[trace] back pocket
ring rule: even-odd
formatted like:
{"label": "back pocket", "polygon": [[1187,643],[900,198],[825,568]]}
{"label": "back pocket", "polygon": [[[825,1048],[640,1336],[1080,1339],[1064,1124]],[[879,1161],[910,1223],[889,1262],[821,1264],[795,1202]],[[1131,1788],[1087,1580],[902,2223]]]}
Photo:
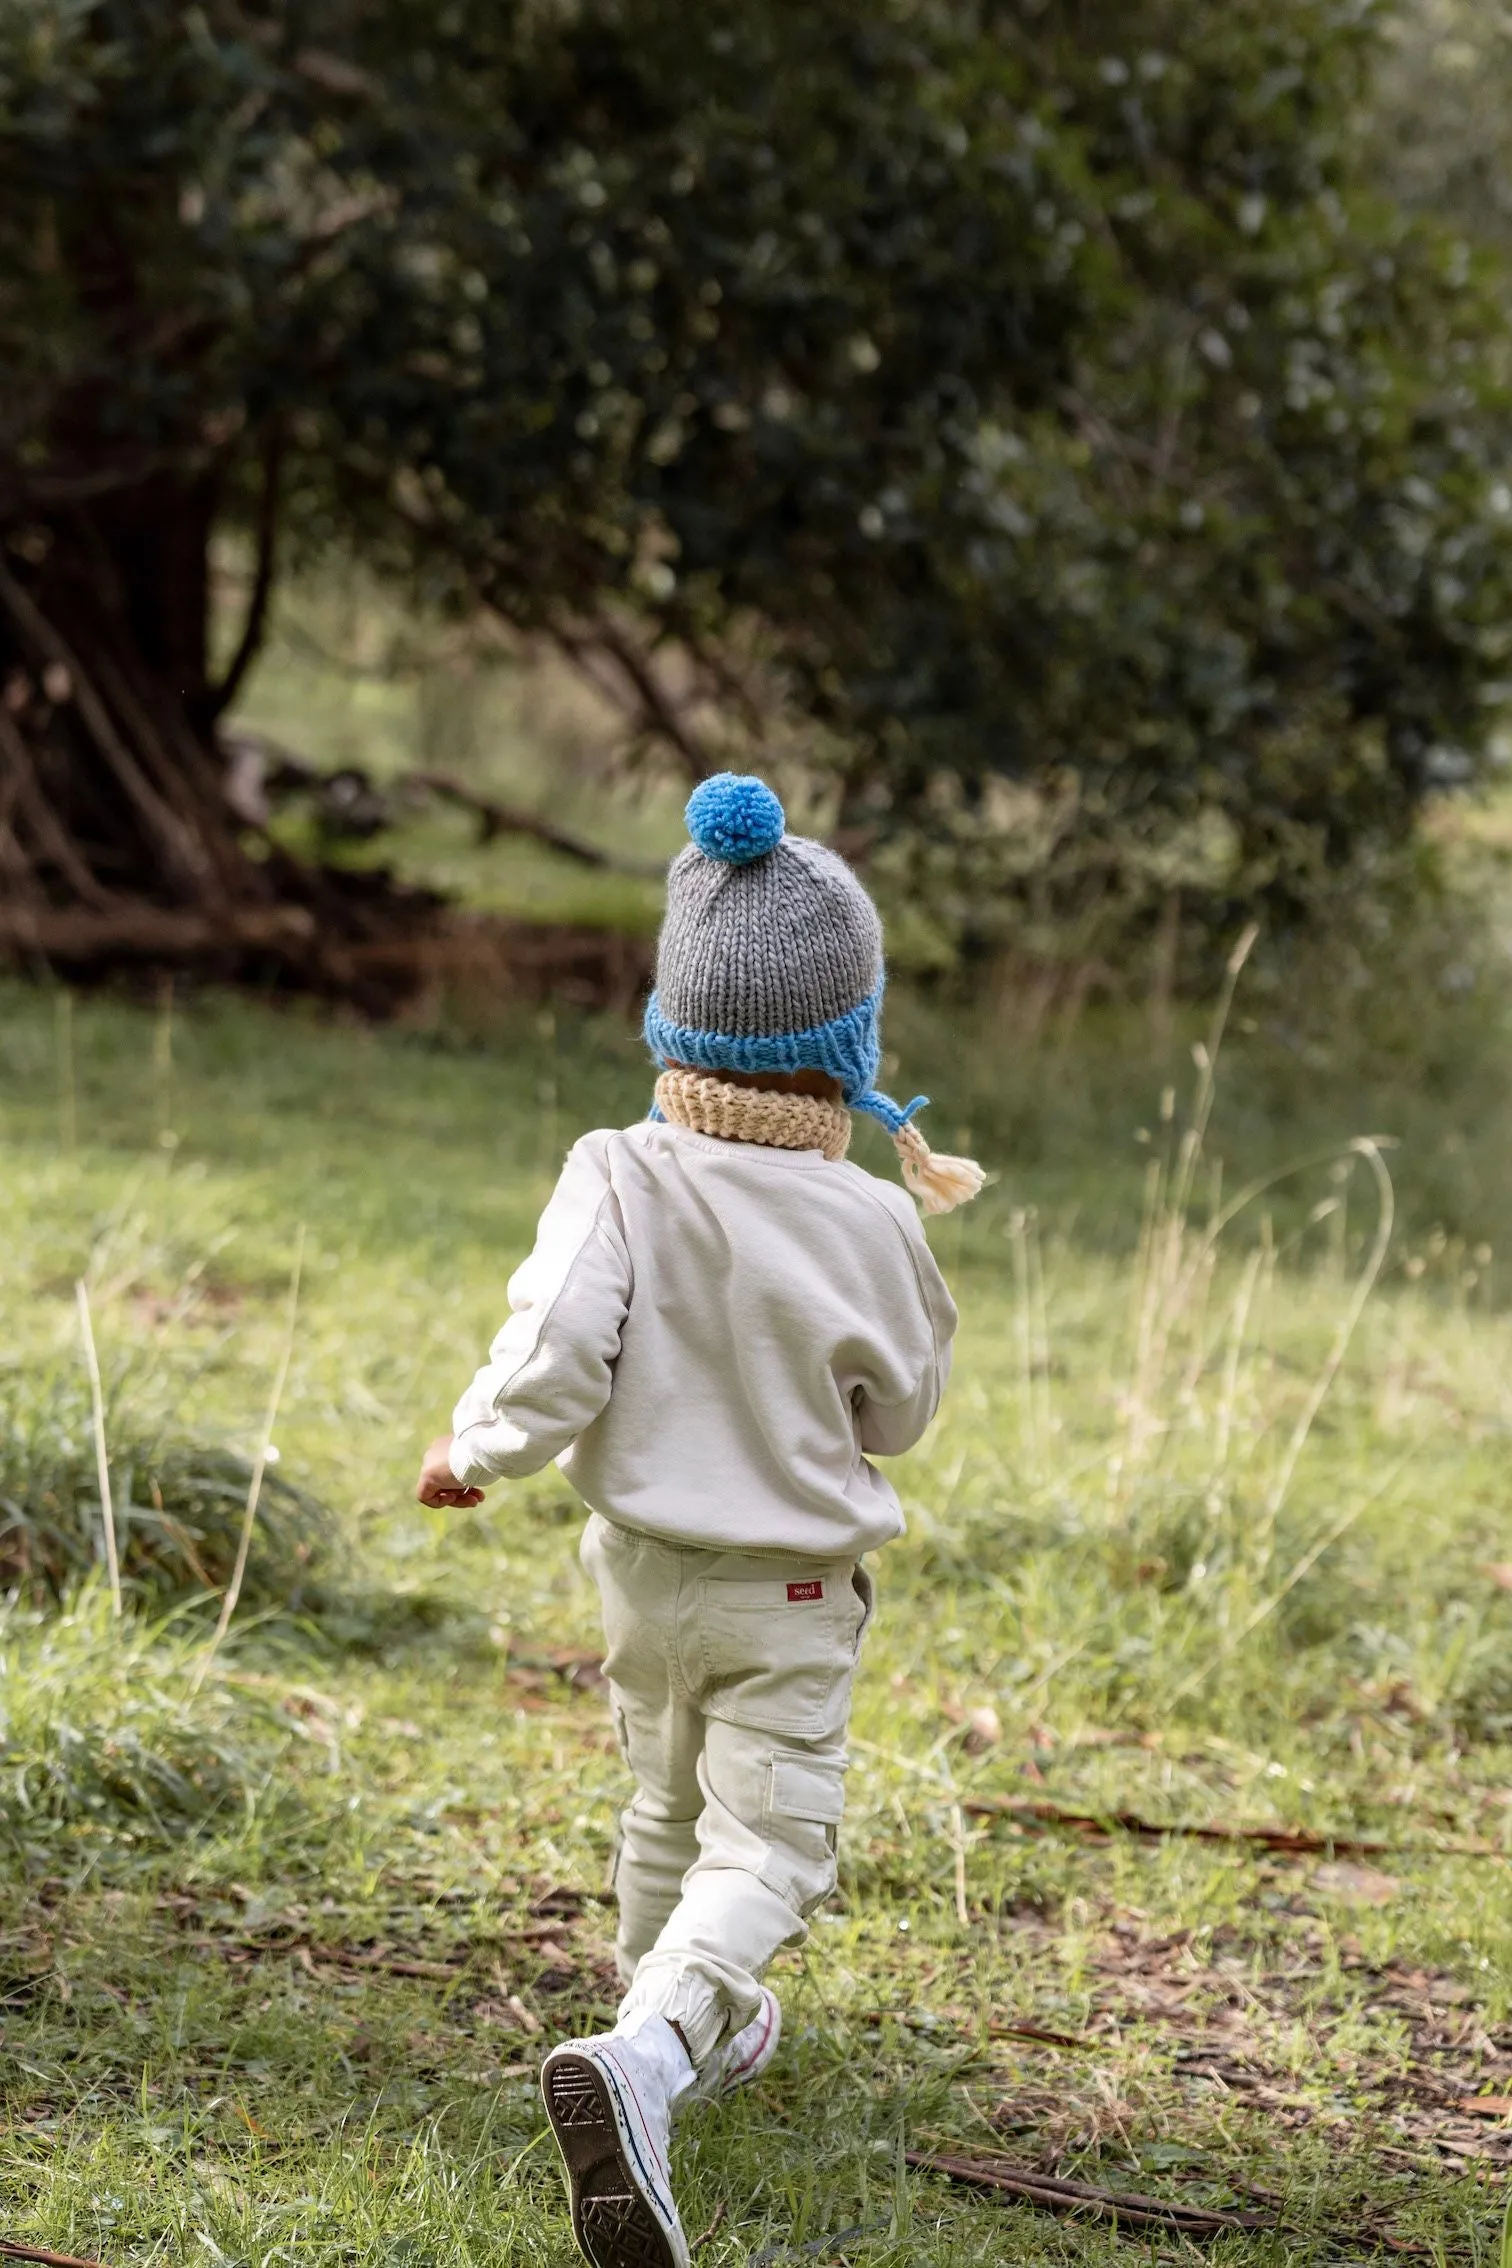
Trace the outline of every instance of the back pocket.
{"label": "back pocket", "polygon": [[848,1630],[842,1640],[835,1593],[848,1587],[827,1568],[822,1576],[783,1573],[756,1580],[702,1580],[698,1587],[699,1646],[706,1683],[698,1701],[708,1715],[759,1730],[811,1739],[822,1737],[847,1710],[851,1655]]}

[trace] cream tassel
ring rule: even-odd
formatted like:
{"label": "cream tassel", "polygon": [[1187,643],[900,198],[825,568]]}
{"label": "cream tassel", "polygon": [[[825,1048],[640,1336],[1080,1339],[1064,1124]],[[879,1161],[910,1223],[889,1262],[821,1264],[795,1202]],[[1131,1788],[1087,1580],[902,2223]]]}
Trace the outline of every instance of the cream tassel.
{"label": "cream tassel", "polygon": [[917,1198],[926,1216],[946,1213],[977,1196],[987,1179],[982,1167],[973,1159],[934,1154],[916,1126],[910,1121],[893,1136],[906,1185]]}

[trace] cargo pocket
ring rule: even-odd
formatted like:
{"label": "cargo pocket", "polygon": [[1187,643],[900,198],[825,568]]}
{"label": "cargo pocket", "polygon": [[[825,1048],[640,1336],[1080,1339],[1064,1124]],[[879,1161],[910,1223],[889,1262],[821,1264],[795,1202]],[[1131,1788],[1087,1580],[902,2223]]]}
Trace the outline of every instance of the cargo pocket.
{"label": "cargo pocket", "polygon": [[769,1857],[763,1878],[805,1917],[834,1889],[838,1830],[844,1811],[844,1777],[848,1761],[843,1751],[835,1750],[801,1755],[778,1753],[770,1763],[763,1824]]}

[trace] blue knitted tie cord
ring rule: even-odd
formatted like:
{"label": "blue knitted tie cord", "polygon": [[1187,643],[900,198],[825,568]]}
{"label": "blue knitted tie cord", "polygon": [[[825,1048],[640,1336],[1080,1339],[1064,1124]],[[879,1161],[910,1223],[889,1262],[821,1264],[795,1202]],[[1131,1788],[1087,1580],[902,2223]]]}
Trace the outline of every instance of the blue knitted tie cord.
{"label": "blue knitted tie cord", "polygon": [[[971,1160],[935,1158],[912,1122],[929,1098],[919,1094],[904,1107],[874,1085],[881,1058],[879,1023],[885,980],[879,975],[871,991],[840,1012],[795,1031],[736,1033],[674,1021],[663,1009],[660,984],[647,1005],[644,1030],[650,1052],[661,1065],[753,1075],[818,1070],[837,1080],[845,1106],[877,1120],[894,1139],[907,1183],[927,1211],[946,1211],[980,1189],[982,1172]],[[796,950],[829,955],[803,964],[815,980],[798,991],[826,1009],[836,997],[836,971],[868,966],[879,972],[880,954],[876,915],[859,882],[836,855],[800,838],[788,838],[782,803],[766,783],[754,777],[723,774],[699,783],[684,814],[693,846],[711,866],[740,869],[768,861],[788,843],[792,869],[766,868],[755,898],[743,897],[747,922],[754,908],[771,905],[769,890],[785,891],[790,873],[809,895],[786,924],[781,894],[761,942],[779,947],[790,923]],[[695,979],[712,963],[726,981],[709,999],[742,998],[749,977],[751,1020],[759,1021],[771,1002],[762,998],[763,961],[770,970],[770,955],[743,949],[739,934],[721,953],[718,930],[687,930],[688,905],[697,903],[709,868],[688,867],[686,852],[672,870],[669,915],[659,948],[659,979],[671,985],[681,971],[685,997],[690,955]],[[820,938],[814,947],[816,891]]]}
{"label": "blue knitted tie cord", "polygon": [[869,1089],[854,1098],[846,1097],[847,1106],[876,1118],[894,1136],[912,1122],[917,1113],[928,1106],[929,1096],[917,1095],[905,1106],[900,1106],[891,1098],[876,1089]]}

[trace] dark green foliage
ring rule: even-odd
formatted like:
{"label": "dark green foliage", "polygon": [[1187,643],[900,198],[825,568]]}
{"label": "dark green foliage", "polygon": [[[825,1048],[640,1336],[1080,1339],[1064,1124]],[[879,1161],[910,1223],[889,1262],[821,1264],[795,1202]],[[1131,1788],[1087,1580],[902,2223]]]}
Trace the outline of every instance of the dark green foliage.
{"label": "dark green foliage", "polygon": [[[1504,656],[1510,494],[1499,478],[1508,433],[1495,349],[1500,317],[1460,246],[1383,205],[1364,181],[1355,127],[1374,49],[1368,8],[1122,8],[1082,60],[1062,56],[1063,119],[1081,130],[1107,259],[1093,317],[1079,334],[1073,378],[1049,410],[990,434],[970,530],[937,556],[970,626],[953,682],[970,690],[958,720],[937,711],[913,738],[903,773],[917,802],[938,815],[908,866],[916,889],[990,930],[993,888],[1061,877],[1073,901],[1181,890],[1223,915],[1234,903],[1315,906],[1344,866],[1400,845],[1425,797],[1479,773]],[[1037,783],[1033,805],[992,791],[995,770]],[[930,753],[966,787],[942,798]]]}
{"label": "dark green foliage", "polygon": [[[490,606],[616,681],[643,726],[705,761],[658,665],[670,646],[735,710],[780,684],[841,750],[843,825],[906,846],[906,878],[954,927],[990,931],[995,900],[1048,873],[1081,901],[1111,886],[1300,903],[1346,863],[1401,840],[1426,793],[1480,769],[1509,593],[1490,302],[1454,246],[1371,199],[1358,127],[1375,45],[1369,0],[1082,0],[1072,6],[715,0],[691,17],[652,0],[590,0],[578,8],[314,0],[261,17],[235,7],[50,1],[0,23],[0,350],[8,367],[0,508],[13,573],[85,661],[102,651],[100,695],[150,777],[191,771],[240,675],[207,657],[205,555],[212,527],[239,516],[258,529],[267,589],[282,550],[351,544],[435,603]],[[19,715],[43,786],[98,889],[134,860],[174,902],[273,891],[216,840],[195,866],[79,707],[46,692],[43,640],[11,604]],[[33,818],[27,866],[55,902],[81,886]]]}

